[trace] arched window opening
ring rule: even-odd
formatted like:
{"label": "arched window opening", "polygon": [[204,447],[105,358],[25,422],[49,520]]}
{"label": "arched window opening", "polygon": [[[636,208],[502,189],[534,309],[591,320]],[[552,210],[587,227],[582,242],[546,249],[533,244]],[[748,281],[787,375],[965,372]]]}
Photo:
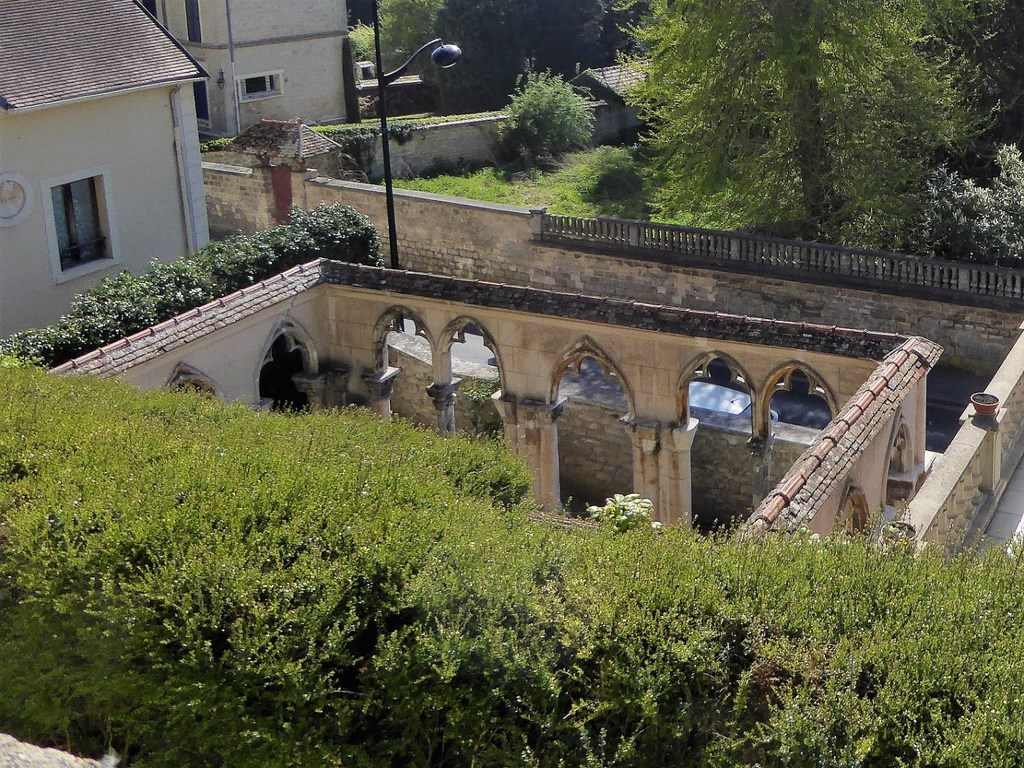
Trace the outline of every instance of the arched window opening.
{"label": "arched window opening", "polygon": [[401,374],[395,378],[390,400],[392,412],[421,426],[433,428],[438,424],[433,403],[427,393],[427,389],[433,382],[433,343],[425,323],[417,314],[404,307],[393,307],[378,320],[375,337],[378,372],[382,374],[392,367],[401,369]]}
{"label": "arched window opening", "polygon": [[288,334],[282,334],[276,337],[265,357],[259,376],[259,394],[262,401],[269,401],[272,409],[278,411],[298,411],[309,407],[308,397],[296,387],[292,377],[305,372],[305,348]]}
{"label": "arched window opening", "polygon": [[848,535],[859,535],[867,533],[870,515],[867,500],[862,490],[856,487],[851,487],[846,494],[839,518],[839,524]]}
{"label": "arched window opening", "polygon": [[555,399],[566,398],[566,406],[557,423],[560,482],[562,500],[570,514],[584,515],[588,505],[603,505],[606,499],[617,493],[628,493],[633,491],[633,437],[621,418],[632,413],[631,399],[627,389],[615,368],[592,351],[579,351],[566,360],[555,375]]}
{"label": "arched window opening", "polygon": [[215,398],[219,396],[216,386],[202,373],[186,363],[179,363],[175,368],[166,385],[171,390],[198,394],[206,397]]}
{"label": "arched window opening", "polygon": [[693,372],[687,385],[688,403],[692,414],[708,425],[733,426],[749,429],[752,422],[752,395],[746,379],[725,360],[720,357],[713,357],[697,367]]}
{"label": "arched window opening", "polygon": [[773,420],[781,423],[819,430],[825,427],[831,421],[833,414],[826,397],[827,391],[805,371],[797,367],[793,367],[780,376],[776,383],[769,402],[769,409]]}
{"label": "arched window opening", "polygon": [[493,339],[480,323],[468,318],[461,318],[446,329],[446,336],[449,344],[452,376],[462,380],[458,392],[455,409],[456,430],[486,437],[499,437],[503,430],[503,423],[491,396],[501,389],[501,372],[497,347]]}

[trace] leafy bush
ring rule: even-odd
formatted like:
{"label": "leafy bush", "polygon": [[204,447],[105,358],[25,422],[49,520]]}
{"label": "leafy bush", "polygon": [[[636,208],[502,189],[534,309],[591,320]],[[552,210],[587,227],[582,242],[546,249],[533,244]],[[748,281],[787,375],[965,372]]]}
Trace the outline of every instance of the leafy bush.
{"label": "leafy bush", "polygon": [[[606,504],[599,506],[595,505],[587,507],[587,512],[595,521],[612,526],[617,532],[622,533],[651,524],[651,518],[653,507],[651,500],[642,497],[637,492],[625,495],[618,494],[606,499]],[[651,525],[661,527],[657,522]]]}
{"label": "leafy bush", "polygon": [[200,141],[200,152],[205,153],[226,150],[230,149],[234,141],[234,137],[224,137],[222,138],[213,138]]}
{"label": "leafy bush", "polygon": [[195,307],[303,263],[319,258],[380,266],[378,234],[366,217],[350,208],[334,205],[306,211],[293,207],[289,222],[249,236],[241,236],[212,244],[171,264],[154,262],[148,272],[136,277],[125,271],[108,278],[74,298],[70,312],[51,326],[17,333],[0,342],[0,351],[52,367],[103,345],[146,328]]}
{"label": "leafy bush", "polygon": [[1016,267],[1024,264],[1024,160],[1019,149],[1005,145],[998,150],[997,161],[1000,171],[989,187],[983,187],[943,167],[933,174],[928,185],[929,205],[916,248],[922,252],[957,260]]}
{"label": "leafy bush", "polygon": [[509,158],[522,158],[529,163],[557,158],[569,151],[584,147],[592,136],[594,119],[586,99],[564,80],[548,72],[524,76],[507,110],[508,118],[499,135],[499,150]]}
{"label": "leafy bush", "polygon": [[382,766],[784,766],[788,768],[914,766],[1019,766],[1024,692],[1024,597],[1021,560],[1004,554],[895,556],[858,538],[761,540],[706,539],[682,528],[620,536],[610,528],[582,531],[529,523],[519,502],[529,490],[529,474],[490,443],[447,439],[353,411],[298,417],[254,413],[181,393],[138,394],[117,383],[0,368],[0,707],[0,728],[24,739],[99,755],[108,741],[138,768]]}

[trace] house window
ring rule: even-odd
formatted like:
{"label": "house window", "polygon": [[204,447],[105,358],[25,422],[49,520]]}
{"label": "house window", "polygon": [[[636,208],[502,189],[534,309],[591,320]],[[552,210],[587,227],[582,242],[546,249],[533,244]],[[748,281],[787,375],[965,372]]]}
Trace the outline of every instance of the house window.
{"label": "house window", "polygon": [[153,18],[157,18],[157,4],[156,0],[142,0],[141,3],[144,8]]}
{"label": "house window", "polygon": [[50,191],[60,271],[66,271],[90,262],[111,257],[104,231],[101,206],[102,177],[93,176],[52,187]]}
{"label": "house window", "polygon": [[276,72],[248,76],[239,81],[240,94],[241,100],[255,100],[280,95],[282,91],[281,86],[284,73]]}
{"label": "house window", "polygon": [[207,86],[205,81],[198,81],[193,83],[193,91],[197,121],[206,125],[209,125],[209,104],[208,99]]}
{"label": "house window", "polygon": [[199,4],[199,0],[184,0],[187,30],[187,38],[189,42],[202,43],[202,33],[200,19]]}

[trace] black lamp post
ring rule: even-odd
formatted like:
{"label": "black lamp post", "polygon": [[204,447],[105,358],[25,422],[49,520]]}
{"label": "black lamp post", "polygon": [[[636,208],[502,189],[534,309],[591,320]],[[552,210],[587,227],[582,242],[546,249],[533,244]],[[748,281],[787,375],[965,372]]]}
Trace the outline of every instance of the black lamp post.
{"label": "black lamp post", "polygon": [[411,64],[419,55],[432,48],[431,58],[434,64],[442,68],[448,68],[455,65],[462,56],[461,50],[455,44],[443,44],[440,38],[432,40],[422,46],[403,64],[393,71],[385,74],[383,70],[380,37],[379,10],[379,0],[373,0],[373,18],[378,95],[378,111],[380,119],[389,238],[391,268],[400,269],[397,240],[392,173],[391,171],[386,92],[387,87],[395,80],[406,72]]}

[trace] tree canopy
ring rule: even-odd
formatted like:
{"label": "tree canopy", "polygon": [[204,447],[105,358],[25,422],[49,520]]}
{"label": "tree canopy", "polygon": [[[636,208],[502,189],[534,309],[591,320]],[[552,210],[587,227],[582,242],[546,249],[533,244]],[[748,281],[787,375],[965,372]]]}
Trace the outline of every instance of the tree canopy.
{"label": "tree canopy", "polygon": [[947,49],[932,33],[933,9],[922,1],[870,0],[652,0],[649,20],[637,34],[649,51],[648,77],[638,96],[654,129],[652,145],[664,183],[660,203],[663,215],[695,223],[764,229],[872,246],[897,245],[921,198],[921,190],[939,149],[951,147],[971,132],[972,120],[958,84],[960,76]]}

